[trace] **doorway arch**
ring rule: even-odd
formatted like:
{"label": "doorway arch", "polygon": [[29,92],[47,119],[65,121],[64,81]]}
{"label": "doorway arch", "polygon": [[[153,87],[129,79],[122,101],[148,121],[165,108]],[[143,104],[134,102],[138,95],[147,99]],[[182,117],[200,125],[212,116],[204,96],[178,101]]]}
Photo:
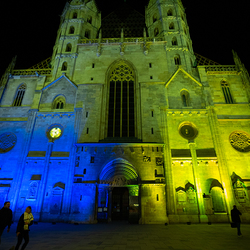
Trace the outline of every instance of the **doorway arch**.
{"label": "doorway arch", "polygon": [[140,215],[140,207],[139,184],[139,176],[136,170],[133,165],[126,160],[122,158],[118,158],[111,161],[104,166],[99,176],[98,193],[98,212],[97,217],[99,221],[105,220],[109,221],[116,220],[127,220],[131,223],[138,223]]}

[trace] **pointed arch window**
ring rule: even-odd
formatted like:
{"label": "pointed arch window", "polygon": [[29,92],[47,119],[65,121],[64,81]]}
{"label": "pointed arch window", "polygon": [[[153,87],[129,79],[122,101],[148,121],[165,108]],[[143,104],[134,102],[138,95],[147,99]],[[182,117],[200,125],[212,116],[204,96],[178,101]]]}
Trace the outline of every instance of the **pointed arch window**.
{"label": "pointed arch window", "polygon": [[88,39],[90,39],[90,32],[91,31],[87,30],[85,32],[85,37]]}
{"label": "pointed arch window", "polygon": [[135,77],[134,72],[132,68],[127,64],[123,60],[113,67],[110,74],[109,81],[109,103],[108,122],[108,126],[107,137],[135,137],[135,96],[135,85],[134,87]]}
{"label": "pointed arch window", "polygon": [[173,36],[172,43],[173,46],[178,45],[177,39],[178,38],[174,37]]}
{"label": "pointed arch window", "polygon": [[88,23],[92,24],[92,16],[89,16],[87,19],[87,21]]}
{"label": "pointed arch window", "polygon": [[157,20],[157,15],[155,13],[153,16],[153,22],[154,24]]}
{"label": "pointed arch window", "polygon": [[72,46],[70,42],[69,44],[67,44],[66,48],[66,52],[71,52],[72,48]]}
{"label": "pointed arch window", "polygon": [[167,16],[173,16],[173,12],[172,9],[169,9],[167,13]]}
{"label": "pointed arch window", "polygon": [[63,68],[60,70],[65,71],[67,70],[67,62],[63,62],[62,67]]}
{"label": "pointed arch window", "polygon": [[77,12],[74,12],[72,17],[73,19],[77,19],[78,15],[77,16]]}
{"label": "pointed arch window", "polygon": [[179,55],[177,55],[174,57],[175,65],[181,65],[181,60]]}
{"label": "pointed arch window", "polygon": [[159,29],[157,28],[155,28],[154,31],[154,36],[156,37],[159,33]]}
{"label": "pointed arch window", "polygon": [[64,96],[59,96],[55,98],[52,105],[52,109],[64,109],[66,104],[66,101]]}
{"label": "pointed arch window", "polygon": [[24,96],[26,89],[26,85],[24,84],[22,84],[17,90],[13,104],[13,106],[21,106]]}
{"label": "pointed arch window", "polygon": [[170,23],[169,28],[171,30],[175,29],[174,28],[174,23],[172,23],[174,22]]}
{"label": "pointed arch window", "polygon": [[229,84],[224,80],[221,83],[222,91],[227,105],[228,104],[232,104],[234,103],[231,93]]}
{"label": "pointed arch window", "polygon": [[190,99],[189,92],[185,90],[183,90],[182,92],[181,90],[181,95],[182,103],[183,107],[187,107],[190,106]]}
{"label": "pointed arch window", "polygon": [[75,29],[74,26],[71,26],[69,30],[69,34],[74,34],[75,33]]}

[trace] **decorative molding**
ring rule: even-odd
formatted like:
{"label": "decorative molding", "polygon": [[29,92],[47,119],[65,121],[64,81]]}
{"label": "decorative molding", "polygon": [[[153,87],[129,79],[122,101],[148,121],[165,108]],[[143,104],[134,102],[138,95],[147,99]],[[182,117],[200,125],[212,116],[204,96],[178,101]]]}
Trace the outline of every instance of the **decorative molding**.
{"label": "decorative molding", "polygon": [[73,59],[78,57],[78,54],[77,53],[74,53],[70,54],[57,54],[55,58],[55,59],[66,58],[72,58]]}
{"label": "decorative molding", "polygon": [[77,36],[62,36],[61,35],[60,40],[64,40],[68,39],[77,41],[80,37],[79,35]]}
{"label": "decorative molding", "polygon": [[240,131],[235,131],[230,134],[229,139],[231,146],[236,150],[240,152],[246,153],[244,152],[250,152],[250,136],[246,132]]}
{"label": "decorative molding", "polygon": [[13,149],[16,144],[17,140],[17,136],[13,133],[7,132],[8,133],[4,133],[0,135],[0,153],[4,153],[8,152],[12,149]]}
{"label": "decorative molding", "polygon": [[205,111],[168,111],[167,116],[172,116],[170,115],[175,116],[205,116],[203,115],[207,116],[208,113],[207,110],[203,110]]}
{"label": "decorative molding", "polygon": [[65,23],[61,25],[63,25],[69,23],[83,23],[81,24],[85,23],[85,20],[81,18],[82,19],[79,18],[77,19],[68,19],[63,22]]}
{"label": "decorative molding", "polygon": [[76,114],[72,113],[51,113],[53,112],[45,114],[41,113],[39,113],[35,116],[38,118],[44,118],[44,119],[49,117],[52,118],[57,117],[61,118],[66,117],[70,118]]}

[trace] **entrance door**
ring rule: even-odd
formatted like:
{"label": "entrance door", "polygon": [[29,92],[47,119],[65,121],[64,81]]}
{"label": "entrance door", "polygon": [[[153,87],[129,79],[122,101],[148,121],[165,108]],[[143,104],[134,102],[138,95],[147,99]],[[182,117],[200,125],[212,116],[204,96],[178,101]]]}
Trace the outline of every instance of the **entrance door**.
{"label": "entrance door", "polygon": [[123,187],[117,188],[119,187],[115,188],[114,188],[112,192],[112,220],[128,220],[129,218],[129,192],[127,188]]}

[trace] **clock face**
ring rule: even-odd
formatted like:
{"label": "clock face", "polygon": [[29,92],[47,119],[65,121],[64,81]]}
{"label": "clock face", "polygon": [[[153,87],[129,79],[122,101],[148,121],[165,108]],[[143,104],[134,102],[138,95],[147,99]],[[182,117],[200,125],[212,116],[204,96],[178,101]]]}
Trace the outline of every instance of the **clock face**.
{"label": "clock face", "polygon": [[51,138],[54,138],[55,139],[60,137],[62,133],[61,129],[59,127],[55,127],[51,129],[49,135],[50,133]]}

